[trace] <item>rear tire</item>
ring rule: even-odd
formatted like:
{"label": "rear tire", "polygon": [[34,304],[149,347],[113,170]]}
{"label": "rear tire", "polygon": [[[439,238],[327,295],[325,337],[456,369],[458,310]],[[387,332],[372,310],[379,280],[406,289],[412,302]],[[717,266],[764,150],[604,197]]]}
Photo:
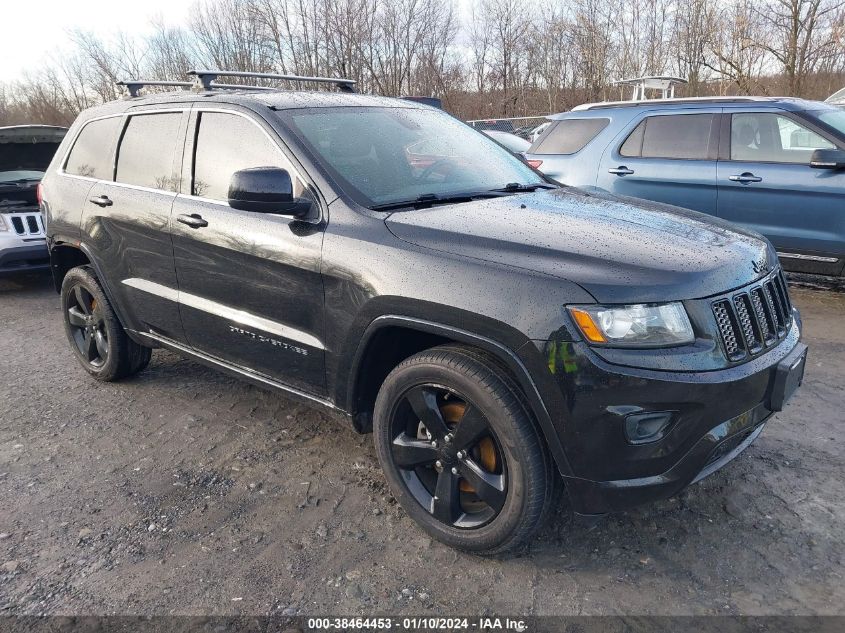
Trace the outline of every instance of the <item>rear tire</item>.
{"label": "rear tire", "polygon": [[497,361],[480,350],[450,344],[418,353],[398,365],[386,378],[377,396],[374,413],[374,439],[377,453],[391,491],[408,514],[433,537],[454,548],[481,554],[499,554],[525,543],[541,525],[551,505],[554,488],[552,461],[515,382]]}
{"label": "rear tire", "polygon": [[64,278],[61,290],[61,302],[66,333],[73,352],[84,369],[98,380],[106,382],[116,381],[137,373],[147,366],[151,358],[151,348],[139,344],[130,339],[120,323],[91,267],[83,266],[71,269]]}

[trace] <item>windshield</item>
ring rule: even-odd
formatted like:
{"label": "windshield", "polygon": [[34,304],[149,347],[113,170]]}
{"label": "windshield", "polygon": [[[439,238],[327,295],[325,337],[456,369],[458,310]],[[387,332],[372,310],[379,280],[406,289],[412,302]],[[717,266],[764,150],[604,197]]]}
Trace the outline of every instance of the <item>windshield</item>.
{"label": "windshield", "polygon": [[424,109],[369,107],[343,107],[285,111],[280,114],[313,154],[330,170],[346,193],[364,207],[382,206],[424,197],[445,198],[519,185],[530,186],[547,185],[542,177],[498,144],[445,113]]}
{"label": "windshield", "polygon": [[835,129],[843,135],[845,135],[845,110],[828,109],[830,110],[821,110],[809,112],[814,116],[831,127]]}
{"label": "windshield", "polygon": [[44,173],[42,171],[24,170],[13,170],[9,171],[0,171],[0,184],[5,183],[17,182],[40,181],[43,177]]}

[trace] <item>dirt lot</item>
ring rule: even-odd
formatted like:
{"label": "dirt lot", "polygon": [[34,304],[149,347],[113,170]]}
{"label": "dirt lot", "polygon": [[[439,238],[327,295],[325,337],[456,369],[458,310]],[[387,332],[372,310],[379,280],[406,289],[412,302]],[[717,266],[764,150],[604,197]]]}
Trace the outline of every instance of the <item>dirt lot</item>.
{"label": "dirt lot", "polygon": [[845,294],[808,289],[792,290],[805,319],[805,339],[811,349],[805,384],[788,410],[776,416],[756,444],[730,466],[674,499],[606,519],[590,530],[574,521],[563,506],[529,550],[508,558],[486,559],[463,555],[429,540],[390,499],[369,439],[313,411],[160,350],[148,370],[121,384],[96,384],[76,365],[62,331],[57,297],[45,277],[0,282],[0,613],[241,614],[409,613],[476,614],[845,614],[845,453],[841,435],[845,418]]}

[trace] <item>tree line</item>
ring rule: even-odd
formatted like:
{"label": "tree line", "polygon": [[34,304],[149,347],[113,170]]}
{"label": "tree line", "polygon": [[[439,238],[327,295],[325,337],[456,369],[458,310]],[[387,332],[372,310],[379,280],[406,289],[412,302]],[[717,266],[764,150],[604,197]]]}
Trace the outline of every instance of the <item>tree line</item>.
{"label": "tree line", "polygon": [[621,98],[613,79],[669,73],[689,80],[676,94],[686,96],[749,94],[784,95],[821,99],[845,85],[845,0],[628,0],[622,4],[603,0],[470,0],[461,4],[460,0],[197,0],[185,25],[175,26],[154,20],[144,36],[121,32],[108,40],[80,30],[71,33],[71,47],[52,56],[51,63],[0,87],[0,124],[31,122],[68,124],[81,109],[123,96],[115,81],[130,78],[185,80],[184,70],[198,67],[317,76],[349,77],[358,81],[359,91],[393,96],[418,95],[441,97],[447,110],[463,118],[533,115],[565,110],[582,102]]}

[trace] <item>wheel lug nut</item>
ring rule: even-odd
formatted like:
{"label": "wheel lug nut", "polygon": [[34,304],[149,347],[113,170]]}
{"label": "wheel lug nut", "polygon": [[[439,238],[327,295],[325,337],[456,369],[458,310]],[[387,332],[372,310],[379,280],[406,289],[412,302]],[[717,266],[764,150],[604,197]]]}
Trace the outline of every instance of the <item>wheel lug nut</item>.
{"label": "wheel lug nut", "polygon": [[433,448],[437,448],[438,445],[436,441],[432,441],[431,444],[431,445]]}
{"label": "wheel lug nut", "polygon": [[444,438],[444,439],[446,443],[450,443],[451,442],[453,438],[452,434],[447,434]]}
{"label": "wheel lug nut", "polygon": [[460,459],[464,459],[466,456],[466,451],[462,450],[460,450],[459,452],[458,450],[457,457]]}
{"label": "wheel lug nut", "polygon": [[457,475],[458,473],[458,469],[456,467],[452,467],[451,472],[453,475]]}
{"label": "wheel lug nut", "polygon": [[440,460],[437,460],[435,463],[435,468],[440,469],[442,469],[442,464]]}

